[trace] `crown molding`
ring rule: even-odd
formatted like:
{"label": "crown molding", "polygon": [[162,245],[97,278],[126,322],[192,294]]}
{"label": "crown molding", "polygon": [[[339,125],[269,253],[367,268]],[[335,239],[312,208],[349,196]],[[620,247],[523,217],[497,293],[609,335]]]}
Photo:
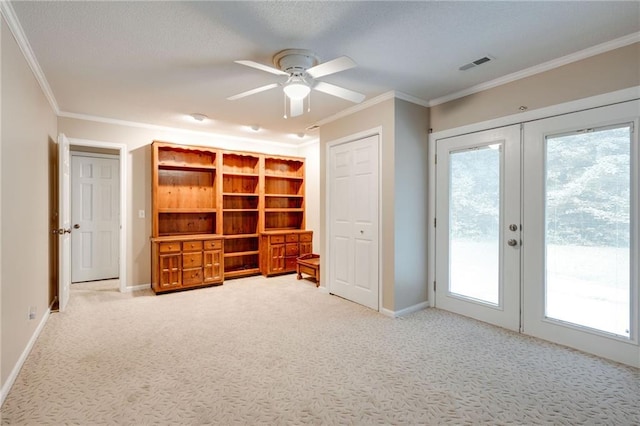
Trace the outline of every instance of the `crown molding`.
{"label": "crown molding", "polygon": [[428,104],[429,107],[435,106],[444,103],[496,87],[518,80],[560,67],[575,62],[603,53],[635,43],[640,41],[640,31],[632,34],[597,45],[526,69],[480,84],[471,87],[455,93],[431,100]]}
{"label": "crown molding", "polygon": [[429,102],[424,100],[405,93],[397,91],[395,91],[395,98],[398,99],[406,101],[411,103],[425,107],[429,107]]}
{"label": "crown molding", "polygon": [[371,99],[341,111],[331,116],[325,118],[315,123],[315,125],[320,126],[327,124],[336,120],[366,109],[383,102],[392,99],[399,99],[419,105],[427,107],[430,106],[428,102],[419,98],[397,91],[392,90],[384,93]]}
{"label": "crown molding", "polygon": [[173,132],[218,138],[230,141],[240,141],[258,144],[268,144],[274,146],[278,146],[288,148],[297,148],[301,146],[300,144],[285,142],[267,139],[261,139],[238,136],[231,134],[210,132],[206,131],[188,129],[137,122],[76,113],[62,111],[58,113],[58,117],[75,119],[136,128],[140,128],[149,130]]}
{"label": "crown molding", "polygon": [[54,112],[58,115],[60,111],[58,104],[46,78],[36,58],[19,21],[11,4],[8,0],[0,0],[0,11],[4,18],[27,62]]}

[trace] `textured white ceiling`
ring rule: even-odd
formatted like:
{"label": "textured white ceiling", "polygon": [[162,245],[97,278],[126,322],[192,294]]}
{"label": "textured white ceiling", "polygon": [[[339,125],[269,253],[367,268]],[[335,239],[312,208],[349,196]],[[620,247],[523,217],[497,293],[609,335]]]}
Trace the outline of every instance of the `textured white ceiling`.
{"label": "textured white ceiling", "polygon": [[[245,132],[243,126],[258,125],[264,128],[262,136],[271,140],[290,140],[284,135],[302,132],[309,126],[354,105],[349,102],[313,91],[311,112],[292,119],[283,119],[283,93],[278,89],[230,102],[228,96],[274,82],[283,78],[233,63],[242,58],[270,65],[273,54],[288,47],[314,50],[323,62],[345,54],[353,59],[359,67],[320,79],[366,94],[368,99],[395,90],[428,101],[603,43],[640,31],[640,1],[611,2],[554,1],[384,2],[79,2],[18,2],[10,2],[62,112],[224,133]],[[465,72],[457,71],[460,66],[488,54],[497,60]],[[203,112],[214,120],[200,125],[184,121],[183,113]]]}

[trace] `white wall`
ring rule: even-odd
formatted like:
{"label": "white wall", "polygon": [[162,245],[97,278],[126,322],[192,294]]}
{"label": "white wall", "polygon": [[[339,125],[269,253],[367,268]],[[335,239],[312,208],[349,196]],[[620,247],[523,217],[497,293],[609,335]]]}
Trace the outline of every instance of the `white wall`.
{"label": "white wall", "polygon": [[[49,157],[49,143],[56,140],[57,124],[56,116],[43,93],[7,25],[2,18],[1,54],[1,111],[0,206],[2,267],[0,271],[1,311],[1,378],[4,396],[8,379],[16,373],[15,369],[47,312],[49,299]],[[36,308],[36,317],[30,321],[28,314],[30,306]]]}
{"label": "white wall", "polygon": [[299,149],[297,155],[306,159],[305,164],[305,202],[306,224],[306,229],[314,231],[313,248],[313,253],[319,253],[320,247],[320,210],[321,206],[320,195],[320,164],[319,151],[320,147],[319,140],[314,141],[306,144]]}
{"label": "white wall", "polygon": [[394,310],[399,311],[427,301],[428,289],[427,277],[428,217],[428,157],[427,153],[428,143],[428,113],[426,108],[396,98],[395,119],[395,202],[394,226],[395,232],[395,264],[394,291],[395,297]]}

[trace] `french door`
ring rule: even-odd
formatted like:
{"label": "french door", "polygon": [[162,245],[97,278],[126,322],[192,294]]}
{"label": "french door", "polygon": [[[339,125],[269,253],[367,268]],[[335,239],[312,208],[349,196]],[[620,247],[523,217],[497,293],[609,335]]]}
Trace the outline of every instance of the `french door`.
{"label": "french door", "polygon": [[537,121],[525,125],[524,140],[524,220],[523,275],[524,303],[523,332],[634,366],[640,366],[638,295],[638,168],[639,159],[637,130],[640,102],[635,101]]}
{"label": "french door", "polygon": [[519,125],[443,139],[436,141],[436,279],[435,306],[507,328],[552,341],[631,365],[640,366],[638,266],[639,249],[638,214],[638,166],[640,162],[637,133],[640,101],[634,101],[535,121]]}
{"label": "french door", "polygon": [[435,306],[514,330],[519,330],[520,322],[520,201],[520,125],[450,138],[437,141],[436,248],[436,279]]}

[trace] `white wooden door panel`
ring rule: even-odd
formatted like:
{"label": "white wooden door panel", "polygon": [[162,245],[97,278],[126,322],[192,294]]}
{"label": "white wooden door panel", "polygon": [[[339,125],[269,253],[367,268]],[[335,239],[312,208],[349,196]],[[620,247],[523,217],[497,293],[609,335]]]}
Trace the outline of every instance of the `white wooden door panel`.
{"label": "white wooden door panel", "polygon": [[377,310],[379,309],[378,249],[378,135],[367,138],[333,146],[329,150],[329,252],[331,259],[329,266],[329,289],[332,293]]}
{"label": "white wooden door panel", "polygon": [[59,303],[59,312],[65,312],[70,296],[71,272],[71,240],[70,236],[71,230],[70,182],[71,178],[70,173],[70,143],[64,134],[60,134],[58,140],[58,146],[59,152],[58,156],[59,184],[59,229],[62,233],[59,236],[59,281],[58,285]]}
{"label": "white wooden door panel", "polygon": [[459,136],[437,141],[437,162],[436,240],[437,250],[435,306],[513,330],[520,330],[520,223],[520,127],[516,126]]}
{"label": "white wooden door panel", "polygon": [[72,235],[72,282],[117,278],[119,273],[119,159],[107,157],[96,157],[87,155],[73,154],[72,159],[72,216],[74,227]]}

